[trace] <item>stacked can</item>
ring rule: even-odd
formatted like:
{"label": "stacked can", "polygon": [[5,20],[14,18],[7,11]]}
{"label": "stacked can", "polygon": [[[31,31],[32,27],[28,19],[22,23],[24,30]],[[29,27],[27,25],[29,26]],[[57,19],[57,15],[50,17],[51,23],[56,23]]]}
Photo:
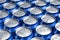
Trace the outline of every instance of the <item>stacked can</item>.
{"label": "stacked can", "polygon": [[0,0],[0,40],[60,40],[60,0]]}

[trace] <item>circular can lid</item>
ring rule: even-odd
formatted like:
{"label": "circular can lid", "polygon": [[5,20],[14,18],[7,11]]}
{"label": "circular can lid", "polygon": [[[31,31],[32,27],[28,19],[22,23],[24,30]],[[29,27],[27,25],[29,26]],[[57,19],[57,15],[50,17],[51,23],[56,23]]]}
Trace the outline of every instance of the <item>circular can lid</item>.
{"label": "circular can lid", "polygon": [[5,10],[0,10],[0,18],[4,18],[8,16],[8,12],[4,11]]}
{"label": "circular can lid", "polygon": [[0,3],[2,3],[6,2],[6,0],[0,0]]}
{"label": "circular can lid", "polygon": [[5,30],[0,30],[0,40],[5,40],[9,38],[11,34],[9,34],[11,33]]}
{"label": "circular can lid", "polygon": [[16,29],[16,34],[20,37],[26,37],[30,35],[31,35],[32,32],[29,28],[25,27],[20,27]]}
{"label": "circular can lid", "polygon": [[33,25],[33,24],[37,23],[37,19],[31,16],[26,16],[23,20],[23,22],[29,25]]}
{"label": "circular can lid", "polygon": [[46,4],[45,0],[37,0],[32,2],[39,6],[45,6]]}
{"label": "circular can lid", "polygon": [[30,13],[37,15],[42,13],[42,10],[36,7],[31,8],[29,9]]}
{"label": "circular can lid", "polygon": [[52,23],[56,20],[55,19],[53,16],[46,14],[42,16],[41,19],[43,22],[48,23]]}
{"label": "circular can lid", "polygon": [[57,23],[56,23],[55,27],[59,32],[60,30],[60,22],[59,22]]}
{"label": "circular can lid", "polygon": [[17,20],[13,18],[7,18],[4,23],[6,25],[4,26],[10,27],[14,27],[18,25],[19,24],[18,20]]}
{"label": "circular can lid", "polygon": [[57,13],[59,11],[56,7],[52,6],[48,6],[46,9],[47,12],[52,13]]}
{"label": "circular can lid", "polygon": [[46,25],[39,25],[38,27],[37,25],[36,32],[41,35],[46,35],[50,34],[52,30],[51,29],[51,28]]}
{"label": "circular can lid", "polygon": [[31,6],[31,4],[27,2],[23,1],[25,2],[19,2],[17,3],[19,6],[23,8],[27,8]]}
{"label": "circular can lid", "polygon": [[25,15],[26,13],[22,10],[18,9],[14,9],[13,11],[12,9],[12,14],[17,17],[20,17]]}
{"label": "circular can lid", "polygon": [[15,2],[16,2],[21,0],[11,0]]}
{"label": "circular can lid", "polygon": [[60,34],[54,34],[51,38],[51,40],[60,40]]}
{"label": "circular can lid", "polygon": [[7,3],[5,3],[4,2],[3,7],[7,9],[11,9],[15,8],[16,5],[15,5],[11,2]]}
{"label": "circular can lid", "polygon": [[43,39],[39,37],[35,37],[30,40],[43,40]]}
{"label": "circular can lid", "polygon": [[54,5],[60,5],[60,0],[50,0],[50,3]]}

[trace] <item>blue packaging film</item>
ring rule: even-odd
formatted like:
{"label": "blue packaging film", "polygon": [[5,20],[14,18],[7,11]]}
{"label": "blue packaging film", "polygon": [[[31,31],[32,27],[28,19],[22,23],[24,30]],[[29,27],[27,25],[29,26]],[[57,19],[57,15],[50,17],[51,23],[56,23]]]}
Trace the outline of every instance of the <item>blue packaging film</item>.
{"label": "blue packaging film", "polygon": [[60,0],[0,0],[0,40],[60,40]]}

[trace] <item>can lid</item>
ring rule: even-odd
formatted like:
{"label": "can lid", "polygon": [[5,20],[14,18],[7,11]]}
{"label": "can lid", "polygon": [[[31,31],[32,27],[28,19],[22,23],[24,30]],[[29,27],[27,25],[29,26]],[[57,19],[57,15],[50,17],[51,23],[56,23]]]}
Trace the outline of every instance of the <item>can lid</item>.
{"label": "can lid", "polygon": [[0,0],[0,3],[2,3],[6,2],[6,0]]}
{"label": "can lid", "polygon": [[39,6],[45,6],[46,4],[45,0],[37,0],[32,2]]}
{"label": "can lid", "polygon": [[15,7],[17,5],[15,5],[11,2],[7,3],[5,3],[4,2],[3,7],[7,9],[11,9]]}
{"label": "can lid", "polygon": [[8,16],[8,12],[3,10],[0,10],[0,18],[4,18]]}
{"label": "can lid", "polygon": [[60,0],[50,0],[50,3],[54,5],[60,5]]}
{"label": "can lid", "polygon": [[33,24],[37,23],[37,19],[31,16],[26,16],[23,20],[23,22],[29,25],[33,25]]}
{"label": "can lid", "polygon": [[35,37],[30,40],[43,40],[43,39],[39,37]]}
{"label": "can lid", "polygon": [[21,0],[11,0],[15,2],[16,2]]}
{"label": "can lid", "polygon": [[51,33],[52,29],[46,25],[38,25],[36,29],[36,32],[41,35],[47,35]]}
{"label": "can lid", "polygon": [[60,34],[54,34],[51,38],[51,40],[60,40]]}
{"label": "can lid", "polygon": [[43,22],[48,23],[52,23],[56,20],[55,19],[53,16],[46,14],[42,16],[41,19]]}
{"label": "can lid", "polygon": [[55,13],[59,11],[56,7],[52,6],[48,6],[46,9],[47,12],[51,13]]}
{"label": "can lid", "polygon": [[4,26],[10,27],[14,27],[18,25],[19,24],[18,20],[17,20],[13,18],[7,18],[4,23],[6,25]]}
{"label": "can lid", "polygon": [[5,30],[0,30],[0,40],[5,40],[9,38],[11,34],[9,34],[11,33]]}
{"label": "can lid", "polygon": [[34,8],[30,8],[29,11],[33,14],[38,15],[36,14],[41,14],[42,12],[42,10],[36,7],[32,7]]}
{"label": "can lid", "polygon": [[25,2],[19,2],[17,3],[19,6],[23,8],[27,8],[31,6],[31,4],[27,2],[23,1]]}
{"label": "can lid", "polygon": [[20,37],[26,37],[30,35],[31,35],[32,32],[29,28],[25,27],[20,27],[16,29],[16,34]]}
{"label": "can lid", "polygon": [[60,22],[59,22],[57,23],[56,23],[55,27],[59,32],[60,30]]}
{"label": "can lid", "polygon": [[23,10],[17,9],[13,9],[12,14],[17,17],[20,17],[25,15],[26,14]]}

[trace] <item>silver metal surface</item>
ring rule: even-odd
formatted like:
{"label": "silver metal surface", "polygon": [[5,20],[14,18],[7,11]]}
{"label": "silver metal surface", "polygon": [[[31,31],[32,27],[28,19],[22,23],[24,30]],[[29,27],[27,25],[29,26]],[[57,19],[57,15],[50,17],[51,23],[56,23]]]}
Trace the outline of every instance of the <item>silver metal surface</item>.
{"label": "silver metal surface", "polygon": [[43,22],[48,23],[52,23],[56,20],[55,19],[53,16],[46,14],[42,16],[41,19]]}
{"label": "silver metal surface", "polygon": [[7,3],[5,3],[4,2],[3,7],[7,9],[11,9],[15,7],[17,5],[15,5],[11,2]]}
{"label": "silver metal surface", "polygon": [[5,30],[0,30],[0,40],[5,40],[9,38],[11,34],[9,34],[11,33]]}
{"label": "silver metal surface", "polygon": [[30,8],[29,11],[33,14],[38,15],[36,14],[41,14],[42,12],[42,10],[36,7],[32,7],[34,8]]}
{"label": "silver metal surface", "polygon": [[59,22],[57,23],[56,23],[55,27],[59,32],[60,30],[60,22]]}
{"label": "silver metal surface", "polygon": [[60,34],[54,34],[51,38],[51,40],[60,40]]}
{"label": "silver metal surface", "polygon": [[13,18],[9,18],[5,19],[5,23],[4,21],[5,26],[10,27],[14,27],[18,25],[19,24],[18,20],[17,20]]}
{"label": "silver metal surface", "polygon": [[23,20],[23,22],[29,25],[33,25],[33,24],[37,23],[37,19],[31,16],[26,16]]}
{"label": "silver metal surface", "polygon": [[11,0],[15,2],[16,2],[21,0]]}
{"label": "silver metal surface", "polygon": [[3,18],[8,16],[8,12],[6,11],[0,10],[0,18]]}
{"label": "silver metal surface", "polygon": [[31,4],[27,2],[23,1],[25,2],[19,2],[17,3],[19,6],[23,8],[27,8],[31,6]]}
{"label": "silver metal surface", "polygon": [[51,28],[46,25],[38,25],[36,28],[36,32],[41,35],[46,35],[50,34],[52,30],[51,29]]}
{"label": "silver metal surface", "polygon": [[48,6],[46,9],[47,12],[51,13],[55,13],[59,11],[60,10],[53,6]]}
{"label": "silver metal surface", "polygon": [[54,5],[60,5],[60,0],[50,0],[50,3]]}
{"label": "silver metal surface", "polygon": [[16,34],[20,37],[26,37],[30,35],[31,35],[32,32],[29,28],[25,27],[20,27],[16,29]]}
{"label": "silver metal surface", "polygon": [[6,0],[0,0],[0,3],[2,3],[6,2]]}
{"label": "silver metal surface", "polygon": [[26,13],[22,10],[18,9],[14,9],[12,12],[13,15],[17,17],[20,17],[25,15]]}
{"label": "silver metal surface", "polygon": [[43,39],[39,37],[35,37],[30,40],[43,40]]}
{"label": "silver metal surface", "polygon": [[46,4],[45,0],[37,0],[32,2],[39,6],[45,6]]}

